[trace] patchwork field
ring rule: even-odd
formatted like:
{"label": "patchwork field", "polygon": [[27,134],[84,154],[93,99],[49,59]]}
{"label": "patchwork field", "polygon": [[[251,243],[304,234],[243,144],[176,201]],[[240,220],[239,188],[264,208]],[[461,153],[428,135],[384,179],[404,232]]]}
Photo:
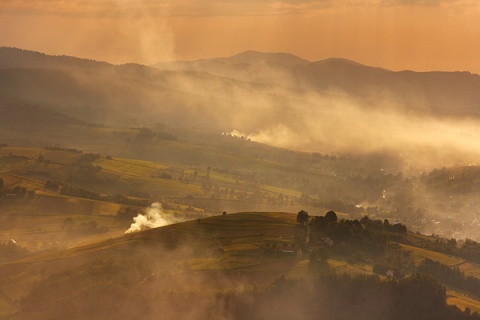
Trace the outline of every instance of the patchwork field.
{"label": "patchwork field", "polygon": [[420,248],[404,244],[400,244],[401,247],[408,251],[412,253],[417,263],[426,258],[435,261],[437,261],[445,265],[452,267],[458,266],[466,262],[465,260],[458,257],[432,251],[427,250]]}

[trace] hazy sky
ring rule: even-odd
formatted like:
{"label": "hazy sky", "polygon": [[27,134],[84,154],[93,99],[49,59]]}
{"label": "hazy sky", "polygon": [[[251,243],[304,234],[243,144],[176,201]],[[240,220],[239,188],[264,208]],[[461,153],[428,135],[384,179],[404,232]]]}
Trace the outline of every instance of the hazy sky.
{"label": "hazy sky", "polygon": [[148,64],[165,60],[203,58],[234,55],[246,50],[254,50],[272,52],[288,52],[310,60],[317,60],[333,57],[348,58],[364,64],[396,70],[409,69],[421,71],[432,70],[459,70],[480,73],[480,1],[475,0],[252,0],[28,0],[0,0],[0,46],[10,46],[40,51],[50,54],[65,54],[117,63],[136,62]]}

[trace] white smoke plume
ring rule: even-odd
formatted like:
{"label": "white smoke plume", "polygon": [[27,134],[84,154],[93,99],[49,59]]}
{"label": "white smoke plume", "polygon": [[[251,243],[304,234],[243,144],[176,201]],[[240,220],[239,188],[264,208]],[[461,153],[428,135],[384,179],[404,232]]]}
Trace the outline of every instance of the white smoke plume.
{"label": "white smoke plume", "polygon": [[162,210],[162,206],[160,202],[156,202],[151,205],[151,207],[146,209],[144,214],[140,213],[132,219],[135,221],[131,225],[129,229],[124,232],[126,233],[131,233],[147,229],[155,228],[167,225],[174,223],[179,222],[174,216],[166,213]]}

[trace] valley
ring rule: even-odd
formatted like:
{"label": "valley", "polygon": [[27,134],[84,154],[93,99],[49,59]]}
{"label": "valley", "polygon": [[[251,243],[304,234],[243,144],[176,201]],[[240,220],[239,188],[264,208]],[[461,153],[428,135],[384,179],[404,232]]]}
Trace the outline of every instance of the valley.
{"label": "valley", "polygon": [[[410,308],[414,319],[478,319],[480,311],[480,239],[478,218],[480,171],[476,144],[478,76],[464,73],[431,73],[393,72],[339,59],[311,62],[290,55],[247,52],[228,58],[158,64],[153,67],[132,64],[121,65],[0,47],[0,269],[0,319],[154,319],[160,312],[168,319],[290,319],[295,316],[310,320],[322,314],[327,319],[404,319],[403,310]],[[451,107],[450,101],[460,102],[469,100],[460,109]],[[455,87],[441,91],[454,77]],[[373,309],[371,299],[379,302]],[[416,130],[429,132],[420,136]]]}

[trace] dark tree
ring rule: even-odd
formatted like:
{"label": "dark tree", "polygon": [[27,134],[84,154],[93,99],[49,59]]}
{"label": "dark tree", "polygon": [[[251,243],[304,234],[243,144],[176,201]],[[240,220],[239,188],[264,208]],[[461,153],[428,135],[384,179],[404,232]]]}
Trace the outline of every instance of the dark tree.
{"label": "dark tree", "polygon": [[325,218],[329,223],[333,223],[337,222],[337,216],[335,212],[334,211],[330,211],[325,214]]}
{"label": "dark tree", "polygon": [[328,224],[326,218],[322,216],[315,216],[311,222],[311,223],[314,227],[320,231],[325,229],[326,228]]}
{"label": "dark tree", "polygon": [[306,223],[307,222],[309,218],[309,213],[304,210],[302,210],[298,212],[296,220],[297,222],[302,224],[302,225]]}
{"label": "dark tree", "polygon": [[3,190],[4,182],[2,178],[1,177],[0,180],[0,192],[2,188]]}

